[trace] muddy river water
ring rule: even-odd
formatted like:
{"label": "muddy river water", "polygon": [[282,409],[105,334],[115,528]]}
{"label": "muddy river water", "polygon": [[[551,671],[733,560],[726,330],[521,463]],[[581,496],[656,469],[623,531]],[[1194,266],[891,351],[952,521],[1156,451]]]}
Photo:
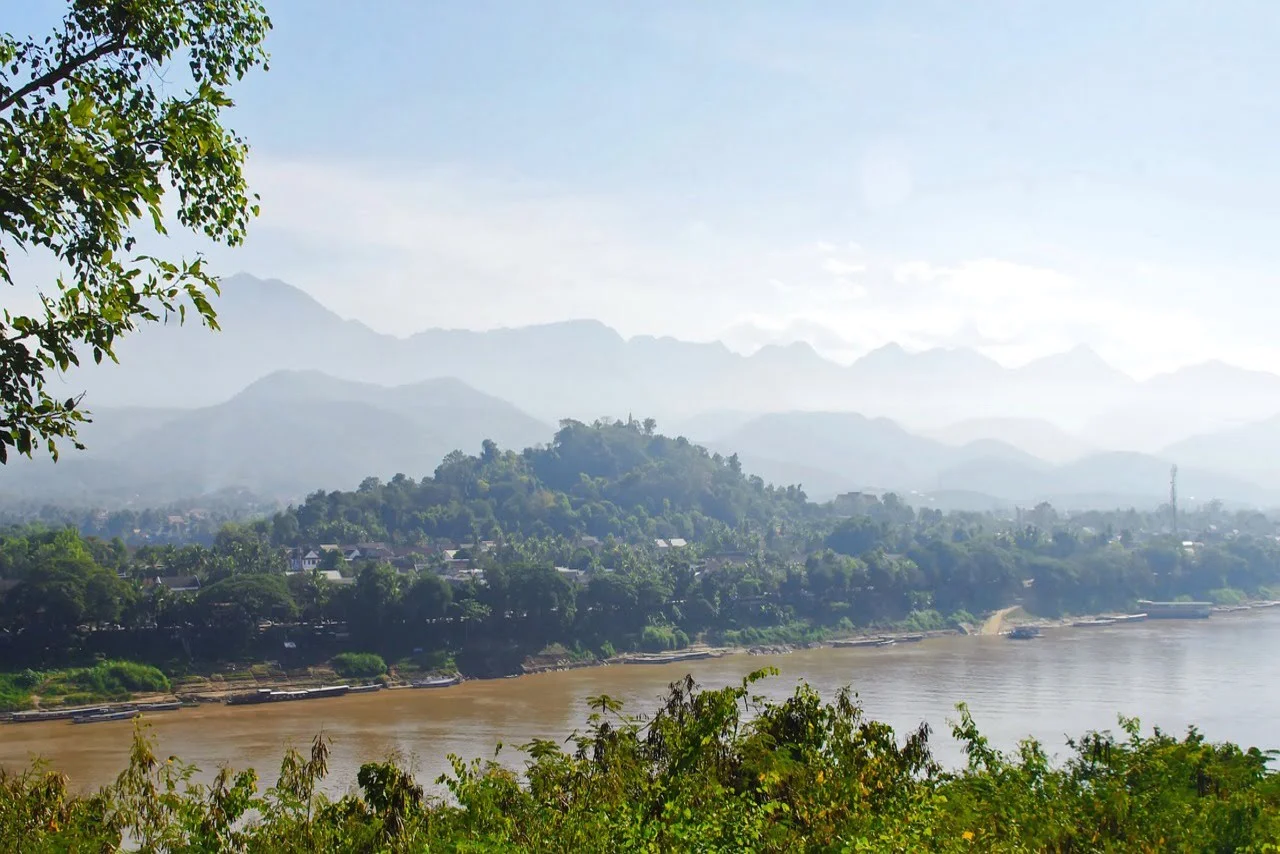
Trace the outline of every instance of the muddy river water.
{"label": "muddy river water", "polygon": [[[447,754],[490,758],[501,741],[506,763],[522,762],[514,747],[535,737],[562,739],[582,724],[588,713],[585,697],[604,693],[624,700],[629,711],[652,711],[669,683],[689,672],[705,687],[722,687],[767,664],[782,672],[758,686],[759,693],[781,698],[803,679],[828,697],[845,684],[855,688],[868,714],[903,731],[927,720],[934,728],[935,753],[949,765],[962,759],[947,727],[957,701],[967,702],[983,732],[999,747],[1013,747],[1018,739],[1032,734],[1061,755],[1065,738],[1095,728],[1115,728],[1118,712],[1178,733],[1194,722],[1208,737],[1267,748],[1280,747],[1276,711],[1280,702],[1280,608],[1223,615],[1200,621],[1157,621],[1100,628],[1052,630],[1037,640],[1018,642],[999,637],[951,637],[879,649],[816,649],[775,656],[734,655],[676,665],[623,665],[580,669],[509,679],[473,681],[445,689],[381,691],[375,694],[255,707],[210,706],[147,715],[161,756],[176,755],[210,773],[226,762],[235,768],[255,767],[264,781],[273,782],[282,750],[290,743],[304,749],[314,734],[324,731],[333,741],[328,791],[341,792],[351,786],[360,762],[397,755],[429,786],[447,767]],[[96,787],[112,780],[126,761],[132,730],[131,722],[77,725],[61,722],[0,725],[0,767],[16,771],[38,756],[69,775],[77,788]]]}

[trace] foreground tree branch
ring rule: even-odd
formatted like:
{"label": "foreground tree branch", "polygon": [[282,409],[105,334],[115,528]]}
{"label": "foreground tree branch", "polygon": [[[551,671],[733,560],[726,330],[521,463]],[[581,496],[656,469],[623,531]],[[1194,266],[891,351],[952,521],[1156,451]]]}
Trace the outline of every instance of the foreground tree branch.
{"label": "foreground tree branch", "polygon": [[[0,35],[0,279],[13,285],[10,249],[52,255],[62,272],[53,283],[32,282],[42,301],[35,312],[0,311],[0,464],[13,452],[29,455],[42,446],[56,459],[59,439],[76,443],[76,426],[87,419],[80,393],[54,398],[48,381],[79,366],[83,358],[114,360],[117,339],[167,315],[184,321],[189,308],[204,325],[217,329],[213,304],[218,282],[199,259],[164,259],[138,254],[138,239],[146,232],[166,234],[166,217],[218,244],[239,245],[259,207],[242,174],[248,144],[220,122],[223,111],[232,105],[229,87],[267,59],[263,43],[271,24],[259,0],[134,0],[130,2],[73,2],[57,30],[48,37]],[[188,78],[186,91],[168,92],[170,78]]]}

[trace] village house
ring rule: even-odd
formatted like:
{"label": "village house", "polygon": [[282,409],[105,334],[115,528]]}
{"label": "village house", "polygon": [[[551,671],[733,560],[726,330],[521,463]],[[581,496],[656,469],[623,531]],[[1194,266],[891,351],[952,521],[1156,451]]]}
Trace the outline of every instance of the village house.
{"label": "village house", "polygon": [[173,593],[186,593],[197,592],[200,588],[200,583],[197,576],[156,576],[150,586],[160,585]]}
{"label": "village house", "polygon": [[337,585],[347,585],[355,583],[355,579],[343,576],[339,570],[323,570],[319,573],[324,579],[330,583]]}

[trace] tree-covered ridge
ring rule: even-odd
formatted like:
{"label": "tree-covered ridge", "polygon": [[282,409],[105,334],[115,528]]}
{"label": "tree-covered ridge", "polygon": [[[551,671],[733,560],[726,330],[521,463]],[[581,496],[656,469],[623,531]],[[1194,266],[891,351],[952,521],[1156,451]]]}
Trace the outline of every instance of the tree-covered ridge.
{"label": "tree-covered ridge", "polygon": [[146,851],[613,851],[1128,852],[1275,852],[1280,834],[1280,774],[1267,768],[1269,753],[1207,741],[1193,729],[1181,740],[1158,731],[1144,736],[1135,720],[1121,720],[1121,735],[1092,732],[1073,742],[1065,762],[1054,764],[1038,742],[1025,741],[1010,755],[991,748],[963,706],[951,734],[965,745],[967,766],[949,771],[933,761],[927,726],[901,739],[889,726],[867,719],[847,689],[826,702],[805,684],[780,703],[753,697],[751,683],[772,671],[762,671],[729,688],[704,692],[689,679],[673,684],[665,703],[650,716],[632,717],[610,696],[589,698],[594,713],[565,746],[541,739],[522,746],[526,768],[520,775],[493,762],[452,760],[453,770],[440,778],[451,798],[430,797],[411,775],[390,761],[369,761],[358,770],[356,790],[335,800],[323,794],[329,743],[317,737],[309,756],[287,752],[276,784],[260,793],[255,772],[223,769],[210,786],[189,782],[194,769],[172,760],[161,762],[143,736],[136,738],[130,766],[113,785],[87,797],[70,795],[65,779],[47,771],[0,780],[0,840],[14,850],[103,850],[116,848],[127,834]]}
{"label": "tree-covered ridge", "polygon": [[[376,542],[349,562],[338,547],[325,548],[319,571],[291,570],[284,546],[301,535],[281,536],[281,525],[305,516],[306,509],[219,531],[211,545],[129,548],[64,529],[24,527],[0,535],[0,652],[13,669],[76,666],[100,657],[151,662],[171,673],[231,661],[280,660],[288,667],[310,666],[343,652],[375,652],[391,662],[417,657],[453,661],[467,674],[518,673],[526,657],[549,647],[580,658],[605,657],[616,651],[674,649],[699,640],[713,644],[805,643],[865,628],[944,629],[1017,602],[1041,617],[1129,610],[1141,599],[1196,598],[1229,604],[1253,597],[1276,598],[1280,583],[1280,546],[1268,517],[1209,508],[1181,517],[1187,533],[1173,537],[1159,530],[1160,518],[1126,513],[1059,519],[1050,507],[1038,507],[1020,520],[913,509],[891,495],[859,501],[856,507],[807,505],[734,475],[732,463],[691,450],[688,459],[728,485],[726,493],[769,498],[762,508],[777,513],[766,526],[746,519],[733,527],[712,517],[682,548],[659,548],[651,535],[690,513],[659,492],[669,513],[646,517],[649,527],[634,537],[538,535],[488,528],[494,539],[442,545],[423,535],[397,496],[489,490],[475,474],[518,473],[494,482],[518,484],[540,456],[555,460],[554,447],[523,454],[488,452],[456,462],[471,480],[379,486],[337,495],[360,534],[358,510],[417,536],[412,545],[383,550]],[[664,468],[639,456],[636,467],[604,481],[605,489],[646,489],[636,471]],[[610,426],[582,429],[650,447],[644,429]],[[567,493],[538,486],[575,513]],[[452,497],[433,509],[471,506]]]}
{"label": "tree-covered ridge", "polygon": [[785,520],[802,518],[816,512],[799,486],[775,487],[744,474],[736,455],[722,457],[684,439],[659,435],[652,419],[626,421],[564,422],[549,444],[516,452],[486,440],[480,454],[472,457],[460,451],[449,454],[431,476],[418,481],[399,475],[386,484],[369,478],[354,492],[314,493],[300,506],[274,518],[271,533],[276,543],[382,541],[409,545],[433,537],[464,541],[515,534],[531,537],[611,536],[630,541],[648,538],[705,538],[716,530],[746,526],[759,531]]}

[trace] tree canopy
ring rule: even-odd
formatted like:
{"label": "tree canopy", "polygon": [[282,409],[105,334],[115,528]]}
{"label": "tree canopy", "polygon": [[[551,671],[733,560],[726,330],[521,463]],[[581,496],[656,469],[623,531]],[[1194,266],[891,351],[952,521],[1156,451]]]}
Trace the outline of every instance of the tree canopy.
{"label": "tree canopy", "polygon": [[[39,308],[30,313],[4,311],[0,318],[0,463],[6,462],[11,448],[28,456],[43,443],[56,459],[59,439],[75,440],[77,424],[87,419],[79,398],[55,399],[48,384],[52,375],[78,365],[82,356],[115,359],[115,341],[142,323],[173,315],[183,321],[189,305],[204,323],[216,328],[216,314],[210,300],[218,285],[200,259],[174,261],[142,254],[137,243],[142,233],[167,234],[167,214],[182,227],[215,242],[237,246],[258,206],[242,175],[247,142],[221,123],[230,86],[267,59],[262,45],[271,23],[257,0],[73,0],[59,25],[47,37],[0,34],[0,276],[10,286],[31,285],[39,295]],[[10,264],[12,251],[51,258],[60,270],[54,282],[16,282]],[[177,206],[165,207],[169,190],[176,192]]]}

